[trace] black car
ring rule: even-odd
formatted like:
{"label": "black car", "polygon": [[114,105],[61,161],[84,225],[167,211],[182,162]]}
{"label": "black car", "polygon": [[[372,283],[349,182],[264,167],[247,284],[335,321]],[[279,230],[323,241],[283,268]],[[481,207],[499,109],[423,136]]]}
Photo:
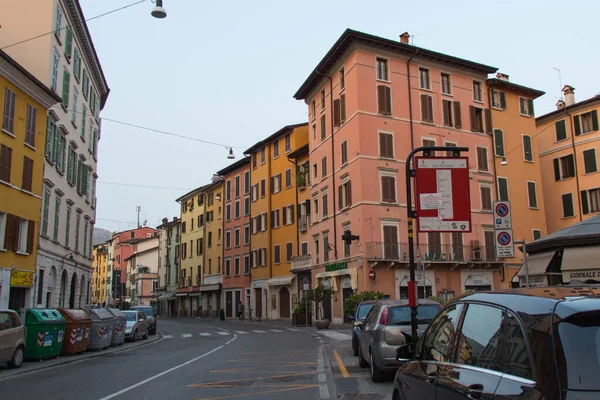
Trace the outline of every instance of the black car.
{"label": "black car", "polygon": [[373,307],[379,300],[367,300],[358,304],[355,314],[347,316],[347,319],[354,322],[352,329],[352,347],[354,352],[354,356],[358,356],[358,336],[360,333],[360,326],[355,322],[360,322],[364,323],[367,316],[369,312]]}
{"label": "black car", "polygon": [[591,287],[547,287],[514,289],[504,291],[466,294],[450,302],[437,316],[417,343],[404,345],[397,349],[397,360],[408,362],[398,370],[394,382],[393,400],[442,399],[544,399],[583,400],[600,399],[600,289]]}
{"label": "black car", "polygon": [[143,312],[146,316],[148,323],[148,329],[150,335],[155,335],[157,331],[157,322],[158,316],[154,308],[150,306],[135,306],[130,309]]}

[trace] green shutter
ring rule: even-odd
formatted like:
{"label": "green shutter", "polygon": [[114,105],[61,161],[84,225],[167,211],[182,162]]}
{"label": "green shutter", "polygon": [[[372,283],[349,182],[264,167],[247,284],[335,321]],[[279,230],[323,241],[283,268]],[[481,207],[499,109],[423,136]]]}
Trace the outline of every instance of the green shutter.
{"label": "green shutter", "polygon": [[533,159],[532,154],[532,150],[531,137],[526,135],[523,137],[524,157],[526,161],[532,161]]}
{"label": "green shutter", "polygon": [[73,158],[72,145],[69,145],[68,155],[67,170],[67,179],[69,183],[72,183],[73,169],[73,163],[74,159]]}
{"label": "green shutter", "polygon": [[566,139],[567,137],[566,125],[566,121],[564,120],[560,120],[555,123],[556,139],[556,141],[560,141]]}
{"label": "green shutter", "polygon": [[597,110],[593,110],[592,113],[592,119],[593,129],[594,131],[598,131],[599,129],[598,117]]}
{"label": "green shutter", "polygon": [[71,28],[68,26],[66,29],[66,33],[65,50],[65,54],[66,54],[68,58],[70,58],[72,54],[72,47],[73,37]]}
{"label": "green shutter", "polygon": [[568,158],[567,159],[569,171],[571,175],[568,177],[574,177],[575,175],[575,174],[574,156],[570,155],[566,157]]}
{"label": "green shutter", "polygon": [[55,125],[54,128],[54,140],[52,157],[52,161],[55,165],[56,164],[58,160],[59,151],[60,139],[60,131],[59,133]]}
{"label": "green shutter", "polygon": [[534,104],[533,100],[529,99],[528,100],[528,108],[529,114],[530,116],[534,116]]}
{"label": "green shutter", "polygon": [[581,193],[582,211],[584,215],[587,214],[589,214],[589,207],[588,200],[587,191],[583,190]]}
{"label": "green shutter", "polygon": [[70,106],[69,105],[69,101],[70,83],[70,74],[65,70],[63,73],[63,77],[62,98],[62,104],[66,107]]}
{"label": "green shutter", "polygon": [[86,120],[86,109],[87,108],[83,107],[82,112],[81,134],[79,135],[83,138],[85,138]]}
{"label": "green shutter", "polygon": [[504,154],[503,132],[502,130],[496,129],[494,132],[495,143],[496,155],[502,157],[506,154]]}
{"label": "green shutter", "polygon": [[52,159],[53,149],[54,132],[53,125],[54,127],[54,122],[51,116],[49,114],[47,117],[47,122],[46,143],[46,147],[45,151],[46,157],[50,160]]}
{"label": "green shutter", "polygon": [[506,97],[505,92],[499,92],[500,98],[500,106],[502,109],[506,109]]}
{"label": "green shutter", "polygon": [[560,170],[560,162],[559,158],[555,158],[554,161],[554,165],[555,181],[559,181],[561,179]]}
{"label": "green shutter", "polygon": [[573,120],[575,128],[575,135],[577,135],[577,136],[581,134],[580,118],[579,116],[575,116],[574,118],[573,116]]}

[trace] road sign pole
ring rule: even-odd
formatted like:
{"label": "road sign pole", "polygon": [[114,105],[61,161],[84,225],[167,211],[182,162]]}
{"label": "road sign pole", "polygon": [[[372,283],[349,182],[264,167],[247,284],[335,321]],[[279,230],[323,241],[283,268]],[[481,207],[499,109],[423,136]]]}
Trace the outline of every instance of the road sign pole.
{"label": "road sign pole", "polygon": [[526,242],[525,240],[521,240],[519,241],[515,241],[512,243],[518,244],[522,244],[523,258],[523,266],[525,273],[525,277],[526,287],[530,287],[529,277],[529,273],[527,261],[527,255]]}

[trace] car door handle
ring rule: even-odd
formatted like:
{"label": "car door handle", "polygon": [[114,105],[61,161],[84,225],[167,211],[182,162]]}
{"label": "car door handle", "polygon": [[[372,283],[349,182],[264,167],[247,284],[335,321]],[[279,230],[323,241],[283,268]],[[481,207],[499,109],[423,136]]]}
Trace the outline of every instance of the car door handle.
{"label": "car door handle", "polygon": [[428,375],[426,379],[427,382],[431,384],[433,384],[436,380],[438,376],[438,373],[436,372],[428,374]]}
{"label": "car door handle", "polygon": [[474,399],[478,399],[482,396],[483,392],[484,386],[480,384],[474,384],[467,387],[467,394],[469,398]]}

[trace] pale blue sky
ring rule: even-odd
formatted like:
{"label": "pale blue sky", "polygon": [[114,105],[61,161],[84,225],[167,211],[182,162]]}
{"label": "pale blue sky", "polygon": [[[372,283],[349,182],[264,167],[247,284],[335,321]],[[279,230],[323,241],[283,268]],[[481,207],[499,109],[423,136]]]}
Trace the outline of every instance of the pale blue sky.
{"label": "pale blue sky", "polygon": [[[600,93],[600,78],[596,71],[599,63],[597,23],[600,6],[594,0],[501,0],[449,2],[436,0],[407,2],[394,0],[368,1],[237,1],[163,0],[168,18],[159,21],[149,16],[153,4],[148,1],[88,23],[111,91],[103,117],[231,145],[238,159],[246,148],[285,125],[306,121],[305,103],[293,100],[293,94],[345,29],[350,28],[392,39],[407,30],[414,38],[414,45],[498,67],[514,82],[545,91],[546,95],[536,101],[536,115],[552,111],[560,93],[558,74],[552,67],[561,68],[563,84],[575,86],[576,102]],[[127,229],[136,218],[135,205],[142,205],[142,220],[146,217],[150,226],[156,226],[162,217],[180,215],[175,199],[189,189],[205,184],[215,172],[230,163],[223,148],[128,127],[104,121],[99,149],[99,168],[97,226],[113,230]],[[79,0],[87,18],[130,4],[135,0]],[[110,182],[179,188],[183,190],[167,190],[114,185]]]}

